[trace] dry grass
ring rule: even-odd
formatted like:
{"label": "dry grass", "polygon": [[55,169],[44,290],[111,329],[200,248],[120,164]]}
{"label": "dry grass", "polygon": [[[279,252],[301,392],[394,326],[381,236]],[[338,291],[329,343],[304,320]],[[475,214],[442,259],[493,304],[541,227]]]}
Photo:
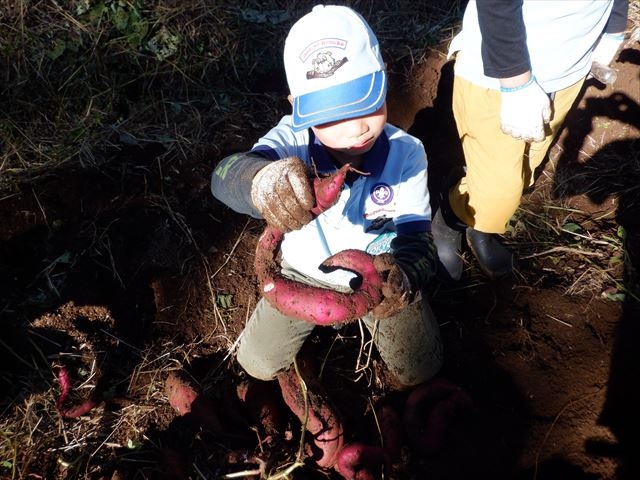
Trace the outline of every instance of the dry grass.
{"label": "dry grass", "polygon": [[[20,185],[49,177],[62,169],[101,168],[117,160],[120,151],[132,145],[160,144],[165,150],[165,170],[172,164],[180,165],[204,154],[219,156],[230,144],[247,143],[245,131],[265,131],[283,112],[286,91],[280,56],[289,24],[309,9],[313,2],[207,2],[135,1],[129,2],[80,0],[76,1],[26,3],[18,1],[0,11],[3,35],[0,39],[0,59],[5,66],[0,107],[4,115],[0,122],[0,192],[10,192]],[[393,68],[402,68],[419,60],[427,48],[450,35],[460,9],[457,1],[445,10],[426,6],[432,2],[376,2],[346,1],[367,16],[377,33]]]}
{"label": "dry grass", "polygon": [[564,289],[566,295],[575,295],[590,298],[606,296],[611,292],[623,291],[624,256],[623,239],[615,221],[615,211],[612,209],[597,216],[575,204],[573,197],[561,198],[552,197],[550,184],[542,179],[534,193],[530,194],[520,207],[512,220],[511,231],[507,234],[510,244],[517,252],[522,261],[526,262],[527,268],[523,270],[524,280],[529,283],[545,282],[545,276]]}

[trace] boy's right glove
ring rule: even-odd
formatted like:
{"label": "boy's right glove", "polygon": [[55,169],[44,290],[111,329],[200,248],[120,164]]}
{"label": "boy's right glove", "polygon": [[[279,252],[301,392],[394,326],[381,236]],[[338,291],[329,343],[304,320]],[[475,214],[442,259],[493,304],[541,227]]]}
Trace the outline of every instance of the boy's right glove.
{"label": "boy's right glove", "polygon": [[526,84],[513,88],[501,88],[502,96],[501,115],[501,128],[504,133],[527,142],[539,142],[545,139],[545,124],[549,123],[551,116],[550,98],[532,77]]}
{"label": "boy's right glove", "polygon": [[252,182],[251,197],[256,208],[267,222],[270,225],[284,232],[299,229],[312,220],[311,208],[316,204],[313,189],[308,170],[304,163],[297,157],[292,157],[275,161],[258,171]]}
{"label": "boy's right glove", "polygon": [[410,289],[410,283],[407,276],[399,265],[395,261],[393,255],[389,253],[384,253],[374,256],[374,266],[383,278],[382,292],[383,296],[382,302],[371,311],[375,319],[384,319],[393,316],[406,308],[409,303]]}

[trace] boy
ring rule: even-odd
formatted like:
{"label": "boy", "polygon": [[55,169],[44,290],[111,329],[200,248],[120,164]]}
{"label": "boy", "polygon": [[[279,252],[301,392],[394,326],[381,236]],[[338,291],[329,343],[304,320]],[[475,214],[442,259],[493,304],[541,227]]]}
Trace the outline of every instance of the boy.
{"label": "boy", "polygon": [[[324,273],[317,268],[327,257],[346,249],[358,249],[391,258],[382,302],[362,319],[372,336],[380,355],[401,387],[411,387],[429,380],[442,366],[442,350],[438,326],[422,291],[435,272],[435,251],[430,231],[431,213],[427,188],[427,158],[420,141],[386,122],[386,101],[387,78],[377,38],[365,20],[349,7],[317,5],[291,28],[284,47],[284,62],[293,110],[255,144],[250,152],[231,155],[220,162],[212,175],[212,191],[215,197],[237,211],[265,220],[285,233],[281,246],[283,274],[298,281],[346,292],[353,274],[344,270]],[[258,303],[241,336],[237,353],[238,362],[252,377],[263,380],[278,379],[283,391],[291,382],[293,360],[315,325],[306,321],[285,316],[263,298]],[[350,173],[337,203],[314,219],[310,211],[315,202],[311,181],[313,176],[334,172],[347,163],[359,171]],[[324,452],[317,462],[321,467],[331,467],[342,441],[331,439],[337,447],[318,447]],[[313,429],[307,425],[319,446],[321,432]],[[299,410],[291,398],[285,398],[294,411]],[[309,411],[311,416],[320,410],[311,405]]]}

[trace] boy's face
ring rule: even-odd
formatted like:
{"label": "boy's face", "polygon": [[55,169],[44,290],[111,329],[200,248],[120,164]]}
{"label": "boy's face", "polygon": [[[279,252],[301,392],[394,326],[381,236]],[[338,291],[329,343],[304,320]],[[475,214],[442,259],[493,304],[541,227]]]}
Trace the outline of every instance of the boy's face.
{"label": "boy's face", "polygon": [[377,139],[381,134],[387,121],[387,110],[385,101],[382,107],[375,112],[365,116],[324,124],[312,127],[315,134],[318,139],[324,146],[351,156],[358,156],[362,155],[370,150]]}
{"label": "boy's face", "polygon": [[371,114],[359,117],[324,124],[311,127],[317,138],[325,147],[349,156],[359,157],[370,150],[377,139],[381,134],[387,121],[387,108],[385,102],[380,109]]}

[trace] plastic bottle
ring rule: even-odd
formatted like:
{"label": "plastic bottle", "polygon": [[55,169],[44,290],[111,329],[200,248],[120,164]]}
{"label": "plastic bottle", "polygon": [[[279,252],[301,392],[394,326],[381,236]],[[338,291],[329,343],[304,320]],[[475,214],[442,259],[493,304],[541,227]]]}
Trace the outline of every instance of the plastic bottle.
{"label": "plastic bottle", "polygon": [[607,66],[594,62],[591,67],[590,74],[596,79],[602,83],[606,85],[610,85],[614,83],[617,78],[617,74],[615,70]]}

